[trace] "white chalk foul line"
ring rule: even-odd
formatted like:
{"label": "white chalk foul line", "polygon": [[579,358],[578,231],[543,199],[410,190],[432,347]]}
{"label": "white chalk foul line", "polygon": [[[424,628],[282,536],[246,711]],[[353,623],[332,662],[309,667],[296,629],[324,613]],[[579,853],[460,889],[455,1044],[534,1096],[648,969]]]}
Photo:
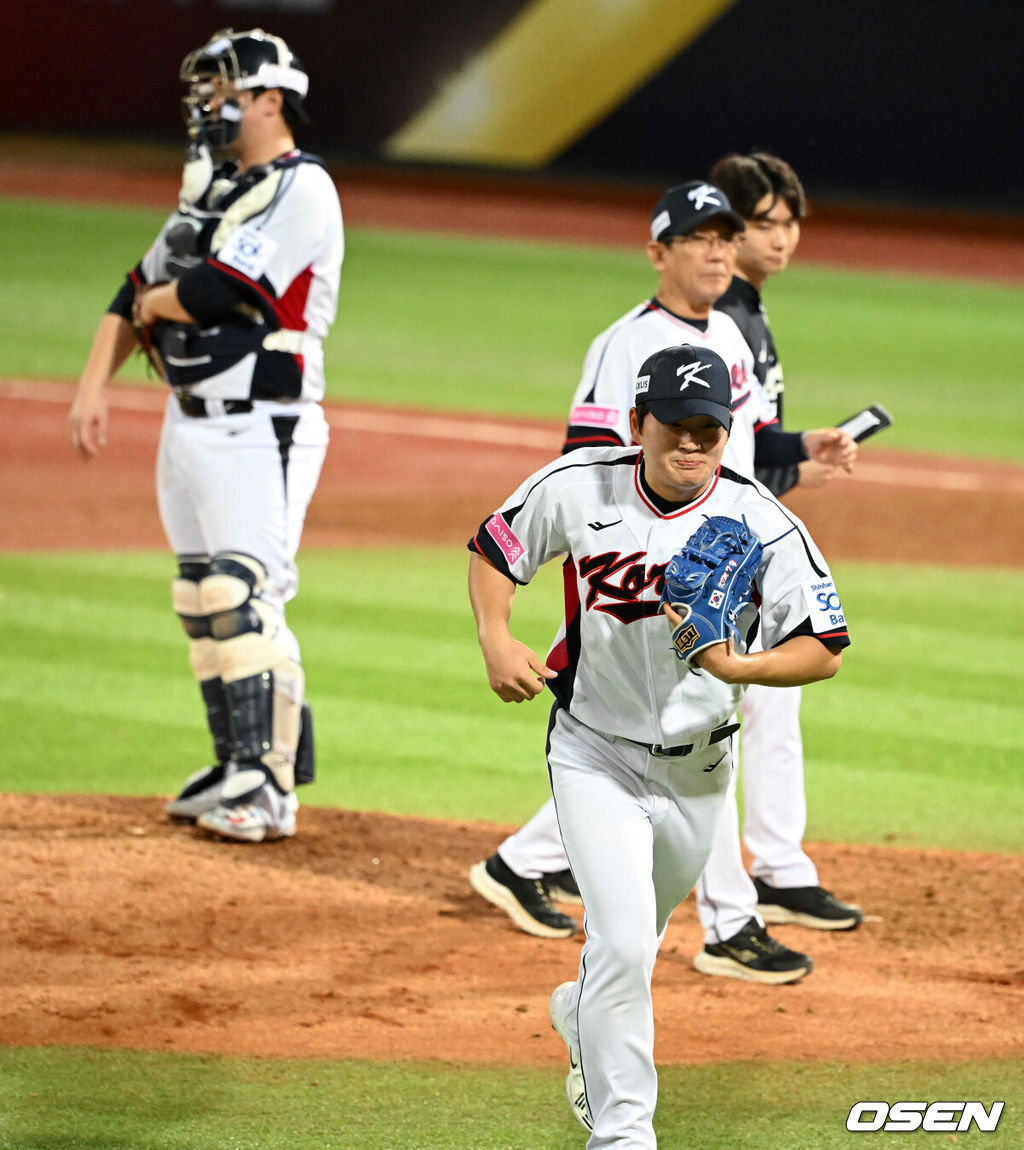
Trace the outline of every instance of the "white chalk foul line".
{"label": "white chalk foul line", "polygon": [[[327,403],[324,410],[329,424],[338,430],[460,442],[476,442],[549,451],[554,456],[560,452],[564,436],[560,429],[520,425],[510,422],[488,420],[484,417],[456,417],[425,414],[406,414],[393,409],[374,411],[348,408]],[[74,385],[46,382],[14,381],[0,384],[0,397],[48,402],[70,405],[74,392]],[[152,389],[117,386],[107,389],[108,406],[116,409],[160,413],[167,403],[167,393]]]}
{"label": "white chalk foul line", "polygon": [[[525,448],[549,453],[552,459],[559,454],[563,440],[561,425],[548,428],[524,425],[487,417],[408,414],[392,409],[376,411],[327,403],[324,408],[329,425],[341,431],[463,443],[479,443],[512,448]],[[859,482],[891,487],[912,487],[954,492],[1000,492],[1024,496],[1024,473],[998,476],[956,469],[955,464],[945,467],[884,465],[864,460],[857,464],[855,474],[838,482]],[[73,384],[16,380],[0,383],[0,397],[70,404],[74,391]],[[107,389],[108,403],[112,408],[157,413],[163,411],[167,394],[156,389],[118,386]]]}
{"label": "white chalk foul line", "polygon": [[519,426],[511,423],[456,419],[424,415],[408,416],[389,412],[384,414],[327,407],[326,412],[329,424],[340,430],[454,441],[482,443],[511,447],[533,448],[559,455],[564,437],[559,430]]}

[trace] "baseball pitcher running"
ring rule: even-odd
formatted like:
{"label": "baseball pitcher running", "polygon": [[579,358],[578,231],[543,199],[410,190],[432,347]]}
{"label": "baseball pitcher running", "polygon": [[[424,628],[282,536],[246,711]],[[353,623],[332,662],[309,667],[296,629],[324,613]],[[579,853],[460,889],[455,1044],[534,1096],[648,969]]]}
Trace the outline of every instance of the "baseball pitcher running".
{"label": "baseball pitcher running", "polygon": [[[763,487],[722,463],[732,424],[733,383],[725,361],[709,349],[686,344],[657,351],[637,373],[629,431],[640,447],[586,448],[554,461],[525,480],[470,541],[470,596],[490,687],[503,701],[529,701],[549,685],[555,698],[548,730],[547,756],[559,826],[586,909],[586,934],[577,979],[555,989],[550,1004],[552,1024],[569,1049],[568,1097],[576,1117],[591,1134],[589,1146],[656,1147],[653,1120],[657,1090],[651,980],[656,955],[671,913],[693,887],[710,852],[732,774],[733,715],[747,684],[789,685],[825,679],[837,673],[848,637],[843,613],[822,610],[818,593],[835,591],[828,567],[801,523]],[[517,587],[528,584],[540,566],[556,557],[564,562],[565,618],[546,660],[515,639],[510,627]],[[764,650],[750,654],[749,641],[759,627]]]}
{"label": "baseball pitcher running", "polygon": [[[591,343],[572,405],[564,451],[600,444],[628,445],[632,434],[629,414],[636,370],[647,357],[661,348],[686,342],[715,351],[728,365],[732,387],[733,428],[726,449],[725,464],[744,475],[753,475],[755,463],[780,469],[794,467],[809,453],[849,467],[852,439],[834,429],[819,429],[801,434],[780,432],[773,403],[765,391],[755,352],[732,317],[715,306],[732,281],[737,249],[743,245],[745,222],[719,186],[697,179],[667,190],[653,208],[647,254],[658,276],[657,293],[622,316]],[[506,911],[521,929],[546,937],[565,937],[575,932],[576,922],[553,905],[552,895],[566,896],[565,859],[553,805],[550,801],[521,828],[502,842],[491,857],[474,865],[469,881],[480,894]],[[708,943],[728,948],[728,955],[710,965],[698,956],[698,970],[768,982],[788,982],[804,976],[813,966],[808,956],[783,945],[769,935],[756,913],[753,885],[742,870],[738,836],[734,835],[735,866],[750,889],[746,913],[722,915],[720,923],[730,933],[714,934],[716,923],[708,924]]]}

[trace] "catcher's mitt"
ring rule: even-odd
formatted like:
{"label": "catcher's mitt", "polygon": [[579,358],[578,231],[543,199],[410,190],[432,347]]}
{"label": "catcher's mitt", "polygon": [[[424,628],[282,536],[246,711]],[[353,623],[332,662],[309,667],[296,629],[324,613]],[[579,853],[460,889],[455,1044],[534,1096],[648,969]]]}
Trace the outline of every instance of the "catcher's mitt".
{"label": "catcher's mitt", "polygon": [[162,360],[153,339],[155,325],[143,323],[140,317],[140,303],[146,292],[156,285],[148,284],[137,284],[132,309],[132,323],[141,351],[161,380],[167,380]]}
{"label": "catcher's mitt", "polygon": [[698,652],[717,643],[740,638],[737,616],[752,600],[752,583],[763,554],[762,544],[743,522],[723,516],[708,517],[666,567],[661,603],[669,603],[684,621],[672,631],[672,643],[678,657],[696,672],[693,658]]}

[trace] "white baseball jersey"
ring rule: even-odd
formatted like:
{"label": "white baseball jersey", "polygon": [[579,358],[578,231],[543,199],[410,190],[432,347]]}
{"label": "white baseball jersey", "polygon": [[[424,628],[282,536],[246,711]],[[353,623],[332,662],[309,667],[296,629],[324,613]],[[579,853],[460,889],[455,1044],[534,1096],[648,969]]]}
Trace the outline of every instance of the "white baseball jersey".
{"label": "white baseball jersey", "polygon": [[[158,283],[177,278],[180,302],[198,321],[196,325],[161,324],[155,335],[171,384],[205,400],[301,399],[319,401],[324,396],[323,341],[335,317],[344,244],[341,210],[333,180],[317,158],[295,149],[264,166],[239,174],[231,163],[221,166],[197,204],[183,204],[171,216],[131,277],[135,282]],[[124,291],[110,309],[130,318],[130,297]]]}
{"label": "white baseball jersey", "polygon": [[843,611],[828,567],[801,522],[760,484],[722,466],[703,496],[668,511],[661,511],[642,478],[642,452],[636,447],[581,449],[553,462],[531,476],[481,528],[469,545],[517,583],[527,584],[541,565],[565,552],[565,620],[546,663],[560,674],[550,684],[557,698],[574,717],[599,732],[672,748],[730,721],[744,690],[704,673],[689,672],[670,646],[670,629],[659,605],[666,564],[708,515],[744,519],[765,548],[755,580],[763,645],[768,649],[795,635],[810,634],[841,648],[849,643]]}
{"label": "white baseball jersey", "polygon": [[[296,556],[307,506],[316,488],[330,433],[319,401],[324,393],[322,341],[335,317],[344,246],[342,217],[336,187],[320,159],[293,149],[265,165],[239,172],[234,160],[217,166],[207,189],[193,202],[181,200],[140,262],[132,270],[108,310],[130,321],[136,286],[176,280],[179,299],[196,324],[159,323],[153,331],[173,391],[164,420],[157,465],[157,493],[161,519],[171,547],[180,558],[205,561],[224,552],[238,552],[258,559],[267,573],[261,597],[281,615],[297,587]],[[289,657],[298,662],[298,645],[281,622]]]}
{"label": "white baseball jersey", "polygon": [[637,305],[593,340],[584,361],[583,374],[572,401],[565,450],[586,446],[630,444],[629,411],[634,405],[634,386],[639,367],[648,357],[663,348],[689,343],[696,348],[707,347],[721,356],[730,370],[732,385],[733,430],[723,463],[743,474],[753,474],[754,433],[776,420],[775,408],[757,378],[752,352],[735,321],[721,311],[712,311],[704,329],[670,312],[655,299]]}

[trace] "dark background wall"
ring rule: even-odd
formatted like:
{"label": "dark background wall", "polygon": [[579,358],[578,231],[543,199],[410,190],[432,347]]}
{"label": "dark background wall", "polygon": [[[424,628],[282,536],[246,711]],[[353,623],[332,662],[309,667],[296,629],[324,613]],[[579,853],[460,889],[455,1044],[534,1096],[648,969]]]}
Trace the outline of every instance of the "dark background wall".
{"label": "dark background wall", "polygon": [[[698,40],[551,165],[554,175],[651,183],[700,175],[723,151],[762,145],[793,161],[810,189],[833,197],[1024,212],[1024,102],[1021,91],[1024,10],[1018,0],[738,0]],[[313,128],[301,142],[338,162],[377,162],[379,144],[406,121],[468,57],[485,45],[523,5],[522,0],[152,0],[6,0],[0,70],[6,81],[0,128],[174,140],[182,137],[176,69],[182,57],[220,27],[264,26],[288,39],[311,72]]]}
{"label": "dark background wall", "polygon": [[699,176],[725,147],[764,147],[788,158],[809,186],[874,197],[1024,209],[1024,54],[1024,6],[1017,0],[855,0],[740,0],[680,57],[562,158],[565,164],[591,166],[600,163],[631,171],[643,164],[652,175],[682,168]]}

